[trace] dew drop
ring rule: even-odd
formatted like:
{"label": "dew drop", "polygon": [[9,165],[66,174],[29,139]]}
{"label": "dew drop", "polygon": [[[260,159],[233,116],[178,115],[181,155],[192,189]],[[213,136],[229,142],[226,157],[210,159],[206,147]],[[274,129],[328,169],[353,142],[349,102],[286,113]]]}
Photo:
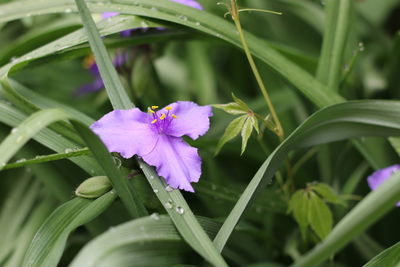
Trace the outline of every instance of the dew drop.
{"label": "dew drop", "polygon": [[361,51],[361,52],[365,50],[364,43],[363,42],[359,42],[358,47],[359,51]]}
{"label": "dew drop", "polygon": [[156,7],[152,7],[151,10],[155,12],[159,11],[158,10]]}
{"label": "dew drop", "polygon": [[17,159],[16,163],[22,163],[26,161],[26,159],[24,158],[22,158],[18,160]]}
{"label": "dew drop", "polygon": [[172,209],[173,208],[172,201],[170,200],[164,204],[165,208],[168,209]]}
{"label": "dew drop", "polygon": [[71,13],[72,11],[72,9],[70,8],[68,8],[63,11],[66,13]]}
{"label": "dew drop", "polygon": [[69,153],[73,152],[73,149],[71,148],[66,148],[64,151],[64,153]]}
{"label": "dew drop", "polygon": [[181,215],[185,213],[183,212],[185,212],[183,208],[179,206],[176,207],[176,212]]}
{"label": "dew drop", "polygon": [[18,128],[14,128],[11,130],[11,134],[15,134],[18,130]]}
{"label": "dew drop", "polygon": [[21,143],[23,140],[23,136],[19,136],[16,140],[16,143]]}
{"label": "dew drop", "polygon": [[158,189],[153,189],[153,192],[157,194],[159,191]]}
{"label": "dew drop", "polygon": [[150,215],[150,219],[151,218],[157,221],[160,220],[160,216],[159,213],[154,213]]}
{"label": "dew drop", "polygon": [[195,25],[197,26],[201,26],[201,23],[200,22],[196,22]]}
{"label": "dew drop", "polygon": [[143,20],[140,24],[142,28],[147,28],[150,26],[144,21]]}
{"label": "dew drop", "polygon": [[165,189],[167,192],[172,192],[174,189],[172,187],[168,186],[166,186]]}

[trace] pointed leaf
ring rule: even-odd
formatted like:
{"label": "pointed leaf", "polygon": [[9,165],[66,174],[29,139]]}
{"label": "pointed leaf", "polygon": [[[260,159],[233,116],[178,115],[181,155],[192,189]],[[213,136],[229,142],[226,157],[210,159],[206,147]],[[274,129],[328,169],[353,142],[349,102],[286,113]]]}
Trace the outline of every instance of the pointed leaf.
{"label": "pointed leaf", "polygon": [[257,133],[258,135],[259,133],[259,126],[257,118],[253,115],[248,117],[252,120],[251,121],[253,126]]}
{"label": "pointed leaf", "polygon": [[232,93],[232,97],[235,102],[244,109],[246,110],[250,110],[249,106],[243,101],[237,97]]}
{"label": "pointed leaf", "polygon": [[217,104],[211,105],[216,108],[221,109],[230,114],[236,115],[245,114],[247,113],[247,110],[245,109],[237,103],[233,102],[226,104]]}
{"label": "pointed leaf", "polygon": [[253,129],[252,121],[250,117],[247,117],[247,118],[244,123],[242,130],[241,129],[242,142],[241,155],[245,151],[249,137],[250,137]]}
{"label": "pointed leaf", "polygon": [[340,196],[328,185],[323,183],[318,183],[314,185],[313,184],[311,188],[319,194],[322,198],[328,202],[333,203],[339,203],[341,200]]}
{"label": "pointed leaf", "polygon": [[298,224],[299,224],[301,232],[303,239],[305,239],[306,233],[306,229],[309,223],[308,220],[309,198],[307,192],[304,190],[297,190],[292,196],[289,203],[289,212],[292,212],[295,219]]}
{"label": "pointed leaf", "polygon": [[330,210],[326,204],[314,193],[310,191],[309,207],[308,220],[311,227],[320,238],[323,239],[328,235],[332,228],[333,221],[332,214]]}
{"label": "pointed leaf", "polygon": [[223,136],[222,137],[219,142],[216,150],[215,155],[218,154],[221,149],[225,143],[229,141],[238,135],[242,128],[244,123],[248,116],[244,115],[233,120],[228,126],[225,131]]}

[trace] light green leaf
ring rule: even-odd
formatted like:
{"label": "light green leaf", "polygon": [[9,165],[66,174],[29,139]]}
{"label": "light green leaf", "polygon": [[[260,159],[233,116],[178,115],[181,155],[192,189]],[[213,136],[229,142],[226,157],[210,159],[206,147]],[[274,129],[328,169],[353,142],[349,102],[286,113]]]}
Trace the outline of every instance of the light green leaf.
{"label": "light green leaf", "polygon": [[395,208],[395,203],[399,201],[400,191],[400,173],[396,173],[378,188],[370,193],[354,208],[341,220],[327,237],[327,238],[312,250],[302,257],[291,266],[296,267],[300,267],[317,266],[343,247],[351,241],[358,235],[364,231],[390,210]]}
{"label": "light green leaf", "polygon": [[269,183],[289,152],[294,149],[307,147],[349,138],[374,135],[379,136],[395,136],[400,135],[400,123],[398,119],[400,116],[400,102],[392,101],[354,101],[335,105],[328,107],[317,112],[300,125],[291,135],[274,150],[262,165],[252,179],[221,228],[214,241],[218,249],[222,250],[231,233],[252,199],[256,196],[256,192],[260,192]]}
{"label": "light green leaf", "polygon": [[308,220],[311,227],[320,238],[323,239],[329,234],[332,228],[333,222],[332,214],[328,206],[321,200],[319,196],[312,192],[309,192]]}
{"label": "light green leaf", "polygon": [[312,185],[311,184],[311,188],[319,194],[325,200],[331,203],[339,203],[341,199],[339,195],[328,185],[324,183],[317,183]]}
{"label": "light green leaf", "polygon": [[236,103],[243,109],[249,111],[250,109],[246,103],[237,97],[232,93],[232,97],[235,102]]}
{"label": "light green leaf", "polygon": [[247,117],[248,116],[244,115],[234,119],[228,126],[225,131],[224,134],[219,141],[215,153],[215,155],[218,154],[221,149],[225,143],[229,141],[238,135],[242,129]]}
{"label": "light green leaf", "polygon": [[383,267],[381,266],[390,267],[399,267],[400,265],[400,242],[397,243],[391,247],[386,249],[376,256],[363,266],[364,267]]}
{"label": "light green leaf", "polygon": [[242,106],[235,102],[230,102],[232,103],[224,104],[217,104],[211,105],[215,108],[221,109],[230,114],[236,115],[245,114],[249,111],[248,110],[243,108]]}
{"label": "light green leaf", "polygon": [[258,121],[256,117],[257,116],[252,115],[254,116],[249,116],[250,119],[255,130],[256,130],[257,134],[259,134],[259,126]]}
{"label": "light green leaf", "polygon": [[298,224],[299,224],[301,232],[303,239],[307,238],[306,237],[306,231],[307,227],[309,224],[308,216],[309,206],[310,201],[309,200],[309,194],[304,190],[297,190],[292,196],[289,203],[289,212],[292,212],[295,219]]}
{"label": "light green leaf", "polygon": [[247,116],[247,118],[244,123],[243,127],[241,131],[242,142],[241,155],[245,151],[249,137],[250,137],[253,129],[253,122],[251,118],[252,117]]}

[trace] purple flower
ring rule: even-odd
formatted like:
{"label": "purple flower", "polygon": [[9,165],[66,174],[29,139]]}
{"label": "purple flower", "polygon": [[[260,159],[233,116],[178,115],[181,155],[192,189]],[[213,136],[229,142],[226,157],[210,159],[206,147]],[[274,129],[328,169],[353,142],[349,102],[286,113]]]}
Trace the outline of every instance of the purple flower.
{"label": "purple flower", "polygon": [[200,10],[203,10],[203,8],[199,3],[194,0],[169,0],[171,1],[183,4]]}
{"label": "purple flower", "polygon": [[198,182],[201,174],[201,159],[197,153],[197,149],[190,146],[183,140],[182,136],[186,135],[194,140],[203,135],[207,132],[210,126],[209,116],[212,117],[212,111],[210,106],[200,106],[192,102],[186,101],[179,101],[157,111],[158,106],[153,106],[148,109],[148,113],[142,112],[137,108],[126,110],[116,110],[109,113],[104,116],[99,120],[91,125],[91,129],[99,136],[110,152],[119,152],[123,158],[130,158],[135,155],[142,157],[145,162],[152,166],[155,166],[158,174],[164,178],[169,186],[192,192],[194,192],[190,182]]}
{"label": "purple flower", "polygon": [[[392,174],[400,170],[400,165],[396,164],[376,171],[370,175],[367,179],[369,187],[373,190],[377,189],[380,185],[386,181]],[[399,207],[400,207],[400,202],[399,202],[395,205]]]}
{"label": "purple flower", "polygon": [[[97,65],[94,59],[93,55],[88,55],[85,59],[83,64],[86,69],[88,69],[90,74],[94,77],[94,81],[90,83],[83,85],[77,89],[73,94],[77,96],[86,94],[98,91],[104,89],[104,84],[102,79]],[[122,51],[117,51],[113,59],[113,65],[119,70],[129,61],[130,57],[130,53],[127,49]]]}

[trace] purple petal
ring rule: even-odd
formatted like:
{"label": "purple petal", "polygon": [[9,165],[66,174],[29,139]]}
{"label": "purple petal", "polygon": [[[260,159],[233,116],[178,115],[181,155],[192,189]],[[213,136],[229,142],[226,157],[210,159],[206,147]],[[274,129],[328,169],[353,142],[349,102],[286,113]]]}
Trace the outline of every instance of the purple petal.
{"label": "purple petal", "polygon": [[105,19],[115,16],[119,14],[118,12],[105,12],[103,13],[102,14],[102,18]]}
{"label": "purple petal", "polygon": [[[371,189],[374,190],[376,189],[390,177],[391,177],[393,173],[399,171],[400,169],[400,165],[396,164],[376,171],[370,175],[367,179],[368,184]],[[396,207],[400,207],[400,202],[396,203]]]}
{"label": "purple petal", "polygon": [[169,0],[171,1],[183,4],[187,6],[188,6],[201,10],[203,10],[203,7],[197,2],[193,0]]}
{"label": "purple petal", "polygon": [[104,84],[101,78],[102,77],[97,77],[94,82],[87,84],[85,84],[78,88],[73,94],[77,96],[82,95],[98,91],[103,89],[104,88]]}
{"label": "purple petal", "polygon": [[136,108],[128,110],[115,110],[105,115],[99,120],[91,125],[91,129],[99,136],[110,152],[119,152],[123,158],[130,158],[134,155],[142,156],[151,152],[156,146],[158,138],[158,134],[152,130],[151,126],[148,122],[150,116]]}
{"label": "purple petal", "polygon": [[168,106],[172,108],[169,112],[165,108],[160,112],[165,113],[175,114],[177,118],[172,120],[170,126],[166,129],[165,133],[172,136],[179,137],[186,135],[194,140],[203,135],[207,132],[210,126],[210,122],[209,117],[213,116],[211,106],[200,106],[193,102],[185,101],[179,101]]}
{"label": "purple petal", "polygon": [[152,152],[142,156],[145,162],[156,167],[157,172],[160,176],[164,177],[169,186],[191,192],[194,192],[190,182],[198,182],[201,175],[201,159],[197,153],[197,149],[190,146],[184,142],[182,138],[169,136],[161,134],[159,137],[157,144]]}
{"label": "purple petal", "polygon": [[398,164],[396,164],[376,171],[370,175],[367,179],[369,187],[373,190],[374,190],[377,188],[385,181],[395,172],[400,170],[400,165]]}

